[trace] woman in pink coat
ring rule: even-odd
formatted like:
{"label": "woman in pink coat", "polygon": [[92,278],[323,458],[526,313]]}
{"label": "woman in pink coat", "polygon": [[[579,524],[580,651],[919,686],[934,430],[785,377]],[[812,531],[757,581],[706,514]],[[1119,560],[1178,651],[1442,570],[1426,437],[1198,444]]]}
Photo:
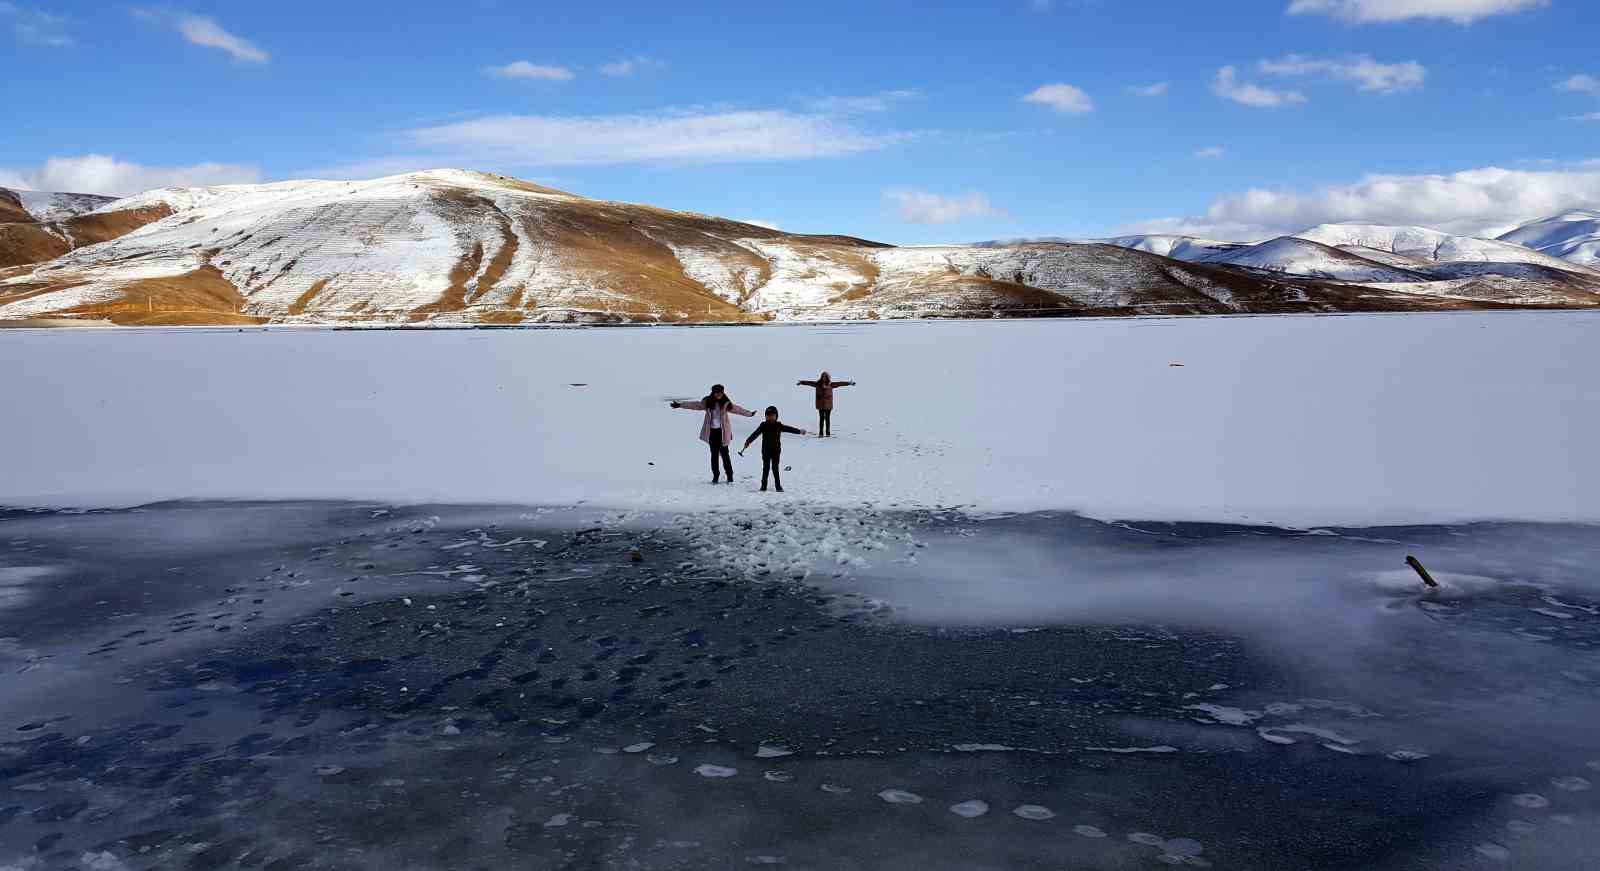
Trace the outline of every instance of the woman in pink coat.
{"label": "woman in pink coat", "polygon": [[708,444],[711,454],[712,484],[719,483],[719,456],[729,484],[733,483],[733,470],[728,447],[734,439],[729,419],[729,412],[752,418],[756,413],[735,404],[726,394],[722,384],[712,385],[710,393],[699,402],[670,402],[671,408],[702,411],[704,415],[699,438]]}

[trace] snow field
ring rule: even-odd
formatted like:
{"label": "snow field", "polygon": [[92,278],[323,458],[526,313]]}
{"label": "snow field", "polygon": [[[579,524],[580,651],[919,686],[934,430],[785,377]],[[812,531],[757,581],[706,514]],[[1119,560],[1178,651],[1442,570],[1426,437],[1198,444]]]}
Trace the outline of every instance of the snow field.
{"label": "snow field", "polygon": [[[569,505],[714,515],[793,505],[880,510],[957,507],[976,512],[1075,510],[1095,517],[1237,521],[1295,526],[1444,522],[1491,518],[1555,521],[1600,521],[1600,465],[1590,461],[1593,432],[1600,431],[1599,318],[1586,313],[1495,313],[1473,315],[1207,318],[893,323],[848,326],[412,332],[289,330],[10,331],[0,336],[0,364],[18,376],[0,383],[0,422],[13,458],[0,472],[0,504],[66,506],[124,505],[169,498],[322,498]],[[711,487],[698,414],[668,409],[667,400],[698,398],[716,381],[747,408],[778,404],[786,423],[814,430],[811,392],[794,384],[824,369],[862,384],[839,391],[833,439],[784,438],[785,494],[755,492],[760,461],[736,457],[737,484]],[[762,526],[764,558],[782,563],[783,529]],[[856,542],[899,547],[891,531]],[[733,419],[740,442],[756,421]]]}

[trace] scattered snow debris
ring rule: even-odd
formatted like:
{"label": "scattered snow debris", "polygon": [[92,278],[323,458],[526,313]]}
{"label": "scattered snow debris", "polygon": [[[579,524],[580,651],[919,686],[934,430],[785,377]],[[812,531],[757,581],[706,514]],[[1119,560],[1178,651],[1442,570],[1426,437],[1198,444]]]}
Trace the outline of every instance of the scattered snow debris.
{"label": "scattered snow debris", "polygon": [[640,742],[628,745],[622,748],[624,753],[635,754],[643,752],[650,749],[656,745],[652,742]]}
{"label": "scattered snow debris", "polygon": [[1475,846],[1475,851],[1485,857],[1501,861],[1509,859],[1511,855],[1511,851],[1502,845],[1490,842],[1484,842]]}
{"label": "scattered snow debris", "polygon": [[953,814],[966,818],[975,818],[987,814],[990,806],[982,800],[973,799],[950,805],[949,810]]}
{"label": "scattered snow debris", "polygon": [[883,801],[893,804],[920,804],[923,800],[921,796],[904,790],[896,789],[884,789],[877,794]]}
{"label": "scattered snow debris", "polygon": [[737,775],[737,768],[721,766],[710,764],[703,764],[698,766],[694,770],[695,773],[703,777],[710,778],[728,778]]}
{"label": "scattered snow debris", "polygon": [[775,758],[793,755],[794,751],[782,746],[764,745],[760,745],[755,755],[758,758]]}
{"label": "scattered snow debris", "polygon": [[543,825],[544,828],[550,828],[565,827],[574,819],[574,815],[567,813],[561,813],[551,816]]}
{"label": "scattered snow debris", "polygon": [[1086,824],[1081,824],[1073,827],[1073,831],[1077,834],[1086,838],[1099,839],[1107,838],[1107,833],[1103,830],[1095,826]]}
{"label": "scattered snow debris", "polygon": [[1550,803],[1549,799],[1539,794],[1525,793],[1513,796],[1511,800],[1517,806],[1529,809],[1540,809],[1548,807]]}
{"label": "scattered snow debris", "polygon": [[1386,758],[1396,761],[1403,762],[1413,762],[1428,758],[1431,755],[1422,750],[1407,748],[1399,748],[1385,754]]}
{"label": "scattered snow debris", "polygon": [[1054,818],[1056,814],[1051,810],[1042,806],[1030,804],[1024,804],[1013,809],[1012,813],[1021,818],[1036,821],[1041,821]]}
{"label": "scattered snow debris", "polygon": [[1014,750],[1016,748],[1001,744],[970,743],[952,745],[954,750],[960,752],[1002,752]]}
{"label": "scattered snow debris", "polygon": [[1588,779],[1577,776],[1564,776],[1551,779],[1551,784],[1557,788],[1565,791],[1574,792],[1591,790],[1592,784]]}
{"label": "scattered snow debris", "polygon": [[1248,726],[1263,716],[1262,712],[1231,707],[1209,703],[1187,705],[1182,709],[1200,711],[1208,715],[1213,722],[1230,725],[1241,726]]}
{"label": "scattered snow debris", "polygon": [[[109,852],[104,851],[100,852],[84,852],[78,860],[87,871],[129,871],[129,867],[120,858]],[[0,871],[10,868],[17,866],[0,866]]]}
{"label": "scattered snow debris", "polygon": [[1134,754],[1147,753],[1162,754],[1179,752],[1178,748],[1166,745],[1160,745],[1151,747],[1124,747],[1120,748],[1104,747],[1085,747],[1086,751],[1106,752],[1118,754]]}
{"label": "scattered snow debris", "polygon": [[820,790],[833,794],[847,794],[853,792],[852,788],[840,785],[829,783],[824,783],[820,785]]}

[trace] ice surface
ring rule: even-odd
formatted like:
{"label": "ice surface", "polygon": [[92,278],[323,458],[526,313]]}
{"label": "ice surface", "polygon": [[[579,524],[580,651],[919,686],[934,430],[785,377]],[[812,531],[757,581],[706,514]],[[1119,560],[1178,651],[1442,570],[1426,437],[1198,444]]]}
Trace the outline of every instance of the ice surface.
{"label": "ice surface", "polygon": [[[961,507],[976,511],[1075,509],[1095,516],[1227,520],[1301,526],[1498,518],[1600,520],[1600,464],[1589,461],[1600,417],[1598,318],[1581,312],[1495,314],[911,323],[818,327],[429,332],[274,330],[10,331],[0,336],[0,365],[17,376],[0,382],[0,425],[12,458],[0,476],[0,504],[125,505],[166,498],[353,498],[591,505],[665,510],[742,512],[798,501],[844,507]],[[810,428],[810,395],[793,384],[824,367],[862,383],[839,394],[834,440],[785,439],[786,495],[753,493],[751,463],[739,459],[736,487],[710,488],[697,418],[667,410],[668,397],[697,397],[718,380],[745,406],[779,405],[787,422]]]}

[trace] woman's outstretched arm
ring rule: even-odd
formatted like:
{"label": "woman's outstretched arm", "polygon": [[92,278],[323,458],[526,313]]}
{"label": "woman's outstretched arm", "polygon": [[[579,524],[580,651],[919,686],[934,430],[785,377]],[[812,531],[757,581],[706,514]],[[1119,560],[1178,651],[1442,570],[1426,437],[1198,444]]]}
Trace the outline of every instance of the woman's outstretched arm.
{"label": "woman's outstretched arm", "polygon": [[813,388],[817,386],[817,382],[813,380],[801,380],[797,382],[797,386],[802,386],[813,387]]}
{"label": "woman's outstretched arm", "polygon": [[705,405],[703,401],[674,401],[670,403],[672,408],[676,409],[704,411]]}
{"label": "woman's outstretched arm", "polygon": [[729,410],[733,413],[748,417],[754,417],[757,413],[736,404],[729,404]]}

